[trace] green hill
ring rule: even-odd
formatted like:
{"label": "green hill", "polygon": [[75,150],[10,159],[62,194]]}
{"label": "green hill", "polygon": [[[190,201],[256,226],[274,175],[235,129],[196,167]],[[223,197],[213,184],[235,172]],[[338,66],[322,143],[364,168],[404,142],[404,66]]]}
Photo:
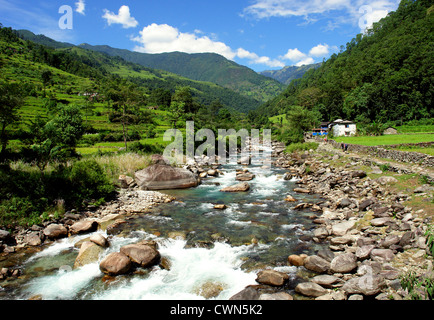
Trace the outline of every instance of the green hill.
{"label": "green hill", "polygon": [[149,54],[129,51],[129,50],[113,48],[105,45],[101,46],[94,46],[87,44],[81,44],[79,47],[105,53],[112,56],[119,56],[128,61],[142,65],[151,68],[165,70],[194,80],[212,82],[259,101],[264,102],[280,93],[285,88],[282,84],[275,80],[259,74],[249,68],[242,66],[219,55],[214,53],[205,53],[189,54],[180,52],[176,52],[156,54]]}
{"label": "green hill", "polygon": [[359,34],[347,44],[339,54],[334,54],[316,70],[309,70],[302,79],[292,81],[284,92],[259,108],[256,113],[258,119],[286,113],[290,106],[300,105],[312,110],[319,110],[324,121],[345,118],[361,123],[415,120],[434,117],[434,45],[434,7],[431,0],[402,0],[397,10],[373,25],[365,34]]}
{"label": "green hill", "polygon": [[[129,62],[118,56],[113,56],[93,50],[89,50],[82,47],[77,47],[70,44],[57,42],[51,39],[41,35],[37,36],[28,31],[19,30],[18,35],[26,40],[30,39],[31,43],[43,43],[43,49],[52,53],[53,57],[53,61],[43,61],[55,68],[65,69],[77,75],[91,78],[95,77],[100,78],[109,75],[117,75],[121,77],[126,78],[140,86],[145,87],[148,93],[158,89],[168,90],[174,94],[176,88],[188,86],[192,89],[193,97],[201,104],[208,105],[215,101],[220,101],[226,108],[245,113],[258,107],[261,103],[253,98],[244,96],[234,91],[211,82],[199,81],[194,80],[166,71],[149,68],[135,63]],[[76,66],[74,70],[68,68],[66,64],[59,61],[64,59],[72,64],[83,63],[84,67]],[[93,70],[85,74],[81,71],[89,69]],[[24,60],[29,60],[25,57],[20,58]]]}
{"label": "green hill", "polygon": [[320,67],[322,63],[315,63],[317,64],[304,65],[299,67],[295,66],[285,66],[284,68],[277,70],[266,70],[259,73],[263,75],[274,79],[284,84],[289,85],[291,81],[297,79],[302,78],[307,71],[311,69],[315,69]]}

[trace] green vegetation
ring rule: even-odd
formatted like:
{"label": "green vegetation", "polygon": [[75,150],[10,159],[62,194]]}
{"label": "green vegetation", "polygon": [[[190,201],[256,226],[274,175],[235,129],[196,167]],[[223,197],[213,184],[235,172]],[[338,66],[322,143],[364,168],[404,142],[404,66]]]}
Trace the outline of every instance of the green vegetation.
{"label": "green vegetation", "polygon": [[258,126],[267,125],[269,117],[287,113],[291,106],[298,105],[320,112],[322,121],[333,121],[339,118],[353,120],[359,125],[368,125],[374,121],[381,124],[392,121],[406,122],[417,119],[429,119],[434,117],[433,87],[431,84],[434,78],[434,35],[432,28],[434,21],[432,2],[425,0],[402,0],[397,10],[373,25],[365,34],[359,34],[342,48],[340,54],[334,54],[317,69],[311,69],[300,79],[292,81],[285,91],[263,105],[251,115]]}
{"label": "green vegetation", "polygon": [[345,143],[364,145],[369,146],[386,145],[390,145],[410,143],[430,142],[434,142],[434,135],[428,134],[401,134],[399,135],[394,135],[372,136],[365,136],[343,137],[338,137],[334,140],[338,141],[342,141]]}
{"label": "green vegetation", "polygon": [[318,148],[319,144],[314,142],[311,142],[307,143],[294,143],[287,146],[285,150],[286,153],[291,153],[299,151],[307,151],[313,149],[311,150],[315,150]]}
{"label": "green vegetation", "polygon": [[419,277],[413,272],[411,271],[401,276],[401,284],[402,288],[408,291],[409,296],[411,300],[434,300],[434,280],[428,277],[421,276]]}

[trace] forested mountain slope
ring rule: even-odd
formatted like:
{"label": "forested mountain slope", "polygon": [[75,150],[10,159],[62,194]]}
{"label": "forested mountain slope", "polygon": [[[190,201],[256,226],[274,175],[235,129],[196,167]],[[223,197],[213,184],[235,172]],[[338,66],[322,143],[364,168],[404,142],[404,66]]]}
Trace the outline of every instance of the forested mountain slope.
{"label": "forested mountain slope", "polygon": [[433,105],[434,83],[434,7],[431,0],[403,0],[396,11],[390,13],[364,34],[359,34],[349,42],[339,54],[334,54],[318,69],[308,71],[303,78],[292,82],[284,92],[259,108],[255,114],[257,119],[285,113],[291,105],[300,105],[312,110],[319,110],[323,120],[333,120],[339,118],[346,118],[362,123],[367,123],[372,121],[383,122],[390,120],[409,120],[434,117]]}

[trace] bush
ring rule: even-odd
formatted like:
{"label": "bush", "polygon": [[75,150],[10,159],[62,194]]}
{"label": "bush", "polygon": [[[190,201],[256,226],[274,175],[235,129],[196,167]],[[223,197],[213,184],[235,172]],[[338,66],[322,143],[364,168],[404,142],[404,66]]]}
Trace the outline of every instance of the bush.
{"label": "bush", "polygon": [[319,144],[315,142],[311,142],[307,143],[295,143],[290,145],[286,147],[285,152],[290,153],[292,153],[296,151],[306,151],[311,149],[315,150],[318,148]]}
{"label": "bush", "polygon": [[146,154],[159,154],[163,153],[165,147],[159,144],[149,144],[138,142],[133,142],[129,147],[129,151]]}
{"label": "bush", "polygon": [[77,206],[81,206],[84,201],[91,201],[104,199],[109,194],[114,191],[114,187],[110,182],[102,168],[95,160],[85,160],[74,163],[68,174],[67,172],[69,182],[71,185],[71,192],[73,189],[73,194],[70,200]]}

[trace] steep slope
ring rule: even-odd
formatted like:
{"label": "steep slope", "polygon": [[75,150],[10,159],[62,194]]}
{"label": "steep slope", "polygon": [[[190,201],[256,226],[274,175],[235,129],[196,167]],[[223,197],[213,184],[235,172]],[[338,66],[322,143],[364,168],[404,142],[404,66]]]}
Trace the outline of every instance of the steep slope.
{"label": "steep slope", "polygon": [[295,66],[286,66],[279,70],[268,70],[260,72],[260,74],[274,79],[284,84],[288,85],[293,80],[297,79],[302,78],[307,71],[311,69],[316,69],[320,67],[322,63],[315,63],[317,64],[304,65],[299,67]]}
{"label": "steep slope", "polygon": [[256,114],[262,118],[284,113],[291,105],[302,105],[309,109],[316,109],[322,114],[323,120],[333,120],[339,118],[347,118],[361,123],[382,122],[397,120],[407,121],[434,117],[434,37],[434,5],[429,0],[402,0],[397,10],[373,25],[366,34],[359,34],[346,45],[346,50],[338,54],[334,54],[318,69],[308,71],[302,79],[293,81],[284,92],[269,102],[260,107]]}
{"label": "steep slope", "polygon": [[205,53],[189,54],[180,52],[176,52],[156,54],[149,54],[129,51],[129,50],[113,48],[105,45],[101,46],[94,46],[87,44],[81,44],[80,47],[87,49],[105,53],[114,56],[119,56],[128,61],[152,68],[164,70],[184,76],[191,79],[202,81],[212,82],[240,93],[241,94],[263,102],[279,94],[285,88],[282,84],[275,80],[259,74],[249,68],[242,66],[219,55],[214,53]]}
{"label": "steep slope", "polygon": [[[84,47],[78,47],[65,43],[60,43],[41,35],[37,36],[30,32],[23,32],[22,30],[18,33],[21,38],[27,39],[31,38],[31,44],[34,40],[38,43],[49,43],[48,47],[44,45],[45,50],[52,51],[55,58],[51,67],[60,68],[65,68],[69,62],[62,63],[62,59],[74,63],[79,62],[84,64],[87,68],[77,66],[77,75],[91,78],[90,74],[94,74],[97,78],[103,75],[116,75],[126,78],[142,87],[146,87],[148,92],[157,89],[165,89],[169,90],[173,93],[177,87],[189,86],[192,90],[193,97],[197,99],[200,104],[209,105],[214,101],[219,101],[226,107],[241,112],[245,113],[258,107],[260,102],[251,97],[244,96],[228,88],[223,87],[211,82],[199,81],[194,80],[166,71],[153,69],[131,62],[129,62],[118,56],[113,56],[94,50],[89,50]],[[86,74],[80,73],[80,70],[86,70],[90,68],[94,69]],[[56,50],[47,48],[58,48]]]}

